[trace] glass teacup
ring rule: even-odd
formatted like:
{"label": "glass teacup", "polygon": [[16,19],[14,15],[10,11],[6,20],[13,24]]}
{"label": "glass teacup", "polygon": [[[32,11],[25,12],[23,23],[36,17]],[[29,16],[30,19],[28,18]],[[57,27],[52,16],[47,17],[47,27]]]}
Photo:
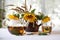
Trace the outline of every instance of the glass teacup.
{"label": "glass teacup", "polygon": [[44,23],[42,26],[42,32],[47,33],[49,33],[49,35],[52,31],[52,22],[46,22],[48,23]]}

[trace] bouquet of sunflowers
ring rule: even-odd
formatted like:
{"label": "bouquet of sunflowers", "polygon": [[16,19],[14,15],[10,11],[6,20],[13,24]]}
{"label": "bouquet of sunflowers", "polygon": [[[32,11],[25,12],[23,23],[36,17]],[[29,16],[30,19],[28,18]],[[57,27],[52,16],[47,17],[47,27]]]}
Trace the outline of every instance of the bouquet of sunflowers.
{"label": "bouquet of sunflowers", "polygon": [[[25,21],[32,22],[32,23],[38,20],[43,20],[40,22],[45,23],[47,22],[50,21],[50,17],[44,15],[43,13],[39,12],[38,11],[39,15],[38,16],[35,12],[35,9],[34,9],[30,11],[26,11],[18,7],[14,8],[16,9],[12,8],[11,10],[14,10],[19,13],[14,14],[14,13],[8,15],[8,18],[11,19],[15,20],[24,19]],[[20,9],[20,10],[19,11],[19,9]]]}
{"label": "bouquet of sunflowers", "polygon": [[[29,10],[27,7],[26,0],[25,1],[25,5],[20,7],[13,8],[10,10],[13,10],[17,12],[17,14],[14,14],[10,15],[9,13],[8,17],[11,19],[13,19],[17,20],[23,18],[25,21],[34,22],[38,20],[42,20],[42,24],[43,23],[50,21],[50,17],[46,16],[41,12],[40,13],[39,11],[37,16],[35,12],[36,9],[31,10],[32,8],[31,4]],[[7,5],[10,6],[16,6],[14,5]]]}

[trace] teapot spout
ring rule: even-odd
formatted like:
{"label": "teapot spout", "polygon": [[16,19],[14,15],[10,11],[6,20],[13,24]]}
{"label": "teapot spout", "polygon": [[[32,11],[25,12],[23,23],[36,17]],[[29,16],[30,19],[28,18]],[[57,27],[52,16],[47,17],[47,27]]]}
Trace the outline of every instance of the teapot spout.
{"label": "teapot spout", "polygon": [[39,26],[43,25],[42,24],[42,23],[38,25]]}

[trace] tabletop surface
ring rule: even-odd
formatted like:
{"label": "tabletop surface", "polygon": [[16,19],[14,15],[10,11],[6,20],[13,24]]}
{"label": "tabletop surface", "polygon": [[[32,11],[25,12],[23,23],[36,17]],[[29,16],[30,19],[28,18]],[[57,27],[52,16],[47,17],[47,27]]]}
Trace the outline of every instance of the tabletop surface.
{"label": "tabletop surface", "polygon": [[19,36],[13,35],[9,33],[7,28],[0,28],[0,40],[60,40],[60,32],[55,31],[48,35],[27,35]]}

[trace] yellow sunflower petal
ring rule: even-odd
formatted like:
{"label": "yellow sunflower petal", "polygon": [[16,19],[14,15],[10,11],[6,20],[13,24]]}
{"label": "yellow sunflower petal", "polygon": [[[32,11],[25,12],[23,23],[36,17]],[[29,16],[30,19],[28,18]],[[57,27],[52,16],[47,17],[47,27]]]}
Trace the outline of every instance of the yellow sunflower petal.
{"label": "yellow sunflower petal", "polygon": [[49,21],[50,21],[50,17],[47,17],[43,19],[42,22],[45,23]]}
{"label": "yellow sunflower petal", "polygon": [[8,17],[9,19],[18,20],[18,17],[17,17],[13,15],[8,15]]}

